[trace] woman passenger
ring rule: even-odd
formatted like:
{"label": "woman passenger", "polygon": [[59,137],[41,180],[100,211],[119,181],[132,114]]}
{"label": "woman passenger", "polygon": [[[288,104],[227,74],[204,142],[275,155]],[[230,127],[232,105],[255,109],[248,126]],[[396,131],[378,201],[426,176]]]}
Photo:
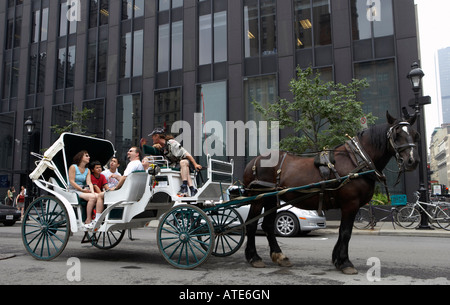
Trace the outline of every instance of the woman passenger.
{"label": "woman passenger", "polygon": [[[87,151],[81,150],[73,159],[74,164],[70,166],[69,171],[69,180],[70,184],[69,189],[77,193],[79,197],[87,201],[87,205],[86,209],[87,213],[87,217],[85,223],[85,228],[89,230],[93,229],[96,221],[100,217],[103,210],[103,199],[95,193],[93,185],[91,181],[91,175],[90,171],[87,166],[90,161],[90,157]],[[94,206],[96,207],[96,220],[93,220],[92,219],[92,214]]]}

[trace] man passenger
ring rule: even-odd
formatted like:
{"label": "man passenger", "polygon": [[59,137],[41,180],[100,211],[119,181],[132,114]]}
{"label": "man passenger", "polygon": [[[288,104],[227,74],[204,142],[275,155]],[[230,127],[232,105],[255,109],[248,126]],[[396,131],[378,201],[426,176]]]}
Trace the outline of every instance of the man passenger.
{"label": "man passenger", "polygon": [[185,149],[171,136],[165,133],[164,129],[160,128],[156,128],[149,136],[151,136],[154,144],[153,147],[159,151],[171,164],[171,166],[175,166],[179,164],[182,183],[180,190],[178,193],[178,195],[183,197],[188,196],[188,186],[190,191],[191,196],[195,196],[197,192],[193,184],[190,174],[189,168],[190,162],[194,166],[195,170],[201,170],[202,166],[198,164],[189,152]]}
{"label": "man passenger", "polygon": [[123,185],[127,177],[128,176],[132,173],[138,171],[144,171],[144,168],[141,162],[142,154],[141,150],[137,147],[131,147],[127,153],[127,157],[130,161],[123,175],[120,179],[118,185],[112,188],[111,190],[116,190],[120,189]]}

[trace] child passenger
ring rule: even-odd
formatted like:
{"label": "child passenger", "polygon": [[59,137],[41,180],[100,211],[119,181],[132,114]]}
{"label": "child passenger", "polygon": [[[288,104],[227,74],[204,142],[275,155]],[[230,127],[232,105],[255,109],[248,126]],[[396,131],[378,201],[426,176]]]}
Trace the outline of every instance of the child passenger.
{"label": "child passenger", "polygon": [[90,156],[86,150],[83,150],[77,153],[73,159],[73,163],[69,169],[69,180],[70,184],[69,189],[77,193],[79,197],[87,201],[87,217],[85,223],[85,228],[89,230],[93,229],[95,225],[95,220],[92,219],[92,212],[95,206],[97,211],[96,218],[100,217],[103,210],[103,198],[96,194],[91,179],[91,175],[90,171],[87,167],[90,161]]}

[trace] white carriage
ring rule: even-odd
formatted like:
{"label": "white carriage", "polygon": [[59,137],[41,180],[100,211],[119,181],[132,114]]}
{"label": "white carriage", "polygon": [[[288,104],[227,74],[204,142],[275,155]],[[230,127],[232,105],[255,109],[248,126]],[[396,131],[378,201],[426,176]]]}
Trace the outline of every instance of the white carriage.
{"label": "white carriage", "polygon": [[207,158],[207,178],[203,185],[198,185],[198,193],[193,197],[178,197],[177,193],[181,184],[181,178],[178,170],[170,168],[162,156],[153,156],[154,163],[147,172],[135,172],[128,176],[120,190],[105,192],[105,209],[92,232],[84,228],[83,222],[86,216],[86,203],[79,199],[76,193],[69,191],[68,169],[75,154],[84,149],[88,151],[92,161],[97,160],[104,164],[116,153],[114,147],[110,141],[65,132],[42,156],[34,154],[40,159],[30,177],[37,186],[47,194],[33,201],[25,213],[22,228],[22,237],[26,250],[35,258],[41,260],[51,260],[59,256],[67,245],[71,233],[81,232],[85,235],[83,240],[91,243],[98,249],[110,249],[118,245],[122,239],[126,230],[148,226],[151,221],[159,221],[157,229],[157,241],[160,252],[169,263],[179,268],[190,269],[202,264],[210,255],[227,256],[238,250],[242,244],[245,236],[245,227],[239,214],[232,208],[214,208],[225,200],[224,193],[233,182],[233,162],[225,162]]}

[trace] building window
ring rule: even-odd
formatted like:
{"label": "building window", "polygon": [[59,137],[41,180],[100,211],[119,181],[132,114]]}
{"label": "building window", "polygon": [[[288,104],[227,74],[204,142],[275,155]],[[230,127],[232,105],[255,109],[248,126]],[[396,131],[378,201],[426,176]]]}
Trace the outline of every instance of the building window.
{"label": "building window", "polygon": [[12,19],[8,20],[7,25],[6,49],[10,49],[20,47],[21,34],[22,30],[22,18],[17,18],[14,20]]}
{"label": "building window", "polygon": [[331,11],[330,2],[321,0],[295,0],[295,20],[296,42],[296,48],[299,49],[308,48],[316,46],[330,45],[332,41],[331,34]]}
{"label": "building window", "polygon": [[63,48],[59,49],[58,53],[57,72],[57,89],[71,88],[74,87],[75,66],[76,62],[76,46],[70,46],[67,48]]}
{"label": "building window", "polygon": [[90,117],[87,122],[83,122],[87,127],[87,135],[96,137],[100,138],[104,138],[104,133],[105,127],[104,129],[105,119],[105,99],[97,99],[95,100],[83,101],[83,109],[93,109],[93,113]]}
{"label": "building window", "polygon": [[105,25],[107,25],[109,21],[109,0],[90,0],[89,26],[91,28],[100,26]]}
{"label": "building window", "polygon": [[20,5],[23,4],[23,0],[8,0],[8,7],[12,7],[16,5]]}
{"label": "building window", "polygon": [[244,0],[244,34],[245,56],[246,58],[251,57],[255,57],[269,55],[277,53],[277,37],[276,33],[277,29],[276,18],[276,0]]}
{"label": "building window", "polygon": [[88,50],[87,67],[87,75],[86,80],[88,84],[90,84],[98,82],[102,82],[106,81],[107,73],[107,66],[108,44],[108,40],[101,40],[103,41],[96,42],[89,44]]}
{"label": "building window", "polygon": [[[365,113],[371,113],[378,117],[379,123],[385,123],[386,110],[395,117],[399,117],[399,102],[397,77],[396,64],[394,59],[383,60],[364,62],[355,64],[354,71],[356,79],[367,79],[370,85],[369,87],[361,91],[358,95],[359,100],[364,101],[363,108]],[[397,174],[392,171],[387,171],[386,174],[389,185],[393,185],[397,178]],[[392,193],[402,193],[404,189],[404,181],[397,186],[393,186]],[[395,160],[391,160],[387,167],[392,169],[397,168]]]}
{"label": "building window", "polygon": [[182,69],[183,65],[183,21],[181,20],[166,24],[159,25],[158,34],[158,72],[165,72],[173,70],[177,70]]}
{"label": "building window", "polygon": [[155,110],[154,127],[160,127],[164,128],[170,132],[173,123],[181,119],[181,100],[182,102],[181,93],[181,89],[180,88],[168,90],[163,91],[159,91],[155,93]]}
{"label": "building window", "polygon": [[389,60],[384,60],[364,62],[355,64],[355,79],[367,79],[370,85],[370,87],[363,90],[359,93],[360,100],[364,102],[363,108],[366,113],[370,112],[379,118],[380,122],[379,123],[385,122],[386,109],[394,116],[398,115],[398,105],[397,76],[394,59],[387,59]]}
{"label": "building window", "polygon": [[201,113],[202,121],[202,127],[195,136],[195,139],[201,139],[201,147],[194,148],[196,152],[202,152],[200,163],[206,164],[206,155],[209,154],[213,156],[217,159],[222,159],[226,158],[226,137],[227,105],[227,82],[216,82],[214,83],[202,84],[197,87],[197,113]]}
{"label": "building window", "polygon": [[203,15],[199,17],[199,64],[202,65],[227,61],[227,50],[228,46],[227,39],[227,11],[223,11],[212,14]]}
{"label": "building window", "polygon": [[48,21],[49,16],[48,14],[49,10],[48,8],[44,8],[44,9],[33,12],[32,31],[31,41],[32,43],[36,43],[42,41],[46,41],[48,37]]}
{"label": "building window", "polygon": [[28,93],[31,94],[41,93],[44,92],[45,82],[45,72],[46,66],[47,56],[46,52],[42,52],[42,53],[30,56],[30,65],[29,80]]}
{"label": "building window", "polygon": [[122,0],[122,20],[126,20],[140,17],[144,16],[145,11],[144,10],[144,0]]}
{"label": "building window", "polygon": [[183,0],[159,0],[159,12],[164,11],[175,8],[184,6],[183,5]]}
{"label": "building window", "polygon": [[19,61],[16,61],[12,62],[6,62],[4,65],[4,76],[3,95],[3,99],[12,98],[16,98],[18,95],[18,89],[19,67]]}
{"label": "building window", "polygon": [[361,40],[380,37],[389,36],[394,34],[393,13],[392,0],[379,0],[375,1],[357,0],[351,0],[352,31],[354,40]]}
{"label": "building window", "polygon": [[69,34],[73,34],[76,33],[77,29],[77,21],[75,20],[71,20],[71,22],[67,16],[68,12],[71,7],[69,7],[65,1],[60,4],[60,22],[59,35],[60,37],[65,36]]}
{"label": "building window", "polygon": [[[277,79],[275,75],[266,75],[268,76],[253,77],[245,79],[244,84],[244,101],[246,109],[246,122],[260,122],[265,120],[260,113],[256,111],[252,103],[254,100],[264,106],[276,101],[278,96],[277,83]],[[258,135],[246,137],[246,156],[248,163],[251,158],[256,156],[263,152],[259,150],[260,146]],[[273,147],[270,138],[267,139],[268,148]],[[258,133],[260,134],[259,126],[254,125],[258,128]],[[270,137],[270,132],[267,133]]]}
{"label": "building window", "polygon": [[12,170],[14,162],[13,161],[14,146],[15,140],[14,142],[14,137],[15,113],[2,113],[0,116],[0,169],[4,169]]}
{"label": "building window", "polygon": [[141,135],[141,94],[130,94],[117,97],[116,110],[116,140],[115,145],[117,150],[118,156],[122,161],[126,158],[128,149],[133,146],[139,146]]}
{"label": "building window", "polygon": [[121,49],[120,78],[127,78],[141,76],[143,72],[143,30],[137,30],[139,31],[134,31],[134,35],[131,35],[131,32],[126,33],[122,38]]}

